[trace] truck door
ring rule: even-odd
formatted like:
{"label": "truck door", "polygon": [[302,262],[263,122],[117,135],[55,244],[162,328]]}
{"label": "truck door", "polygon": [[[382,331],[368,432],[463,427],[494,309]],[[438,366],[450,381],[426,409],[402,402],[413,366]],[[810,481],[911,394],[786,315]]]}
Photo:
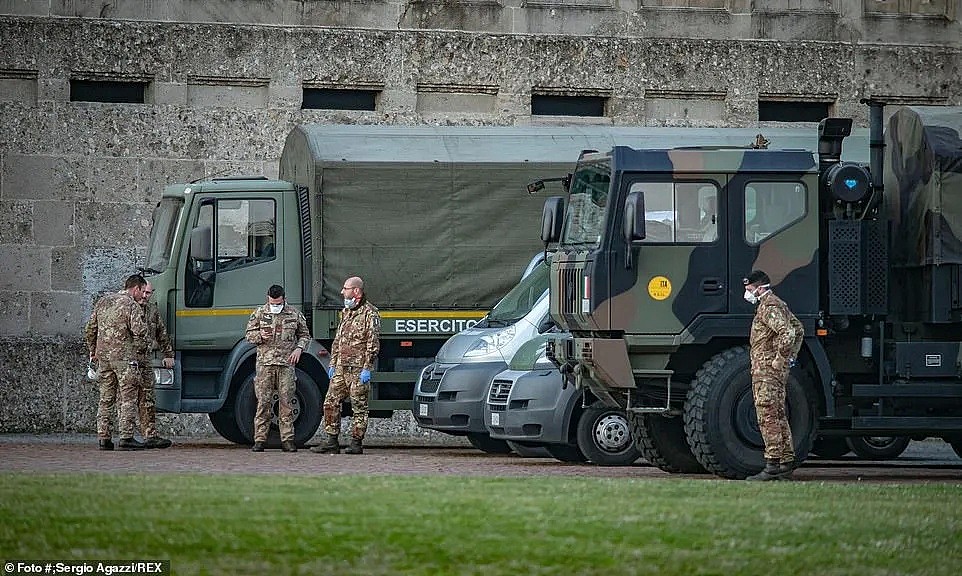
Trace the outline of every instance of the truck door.
{"label": "truck door", "polygon": [[[613,287],[624,283],[615,277],[625,273],[635,276],[638,288],[615,297],[612,303],[612,328],[630,331],[657,334],[679,334],[685,329],[695,330],[707,315],[722,314],[727,311],[728,269],[727,226],[727,205],[723,192],[726,175],[700,175],[696,178],[654,180],[651,175],[635,178],[625,175],[625,193],[641,191],[644,195],[646,237],[633,252],[633,269],[625,270],[622,257],[616,256],[611,263]],[[616,314],[620,298],[634,299],[625,310],[634,310],[631,314]],[[636,328],[632,331],[627,322],[634,322]]]}
{"label": "truck door", "polygon": [[216,380],[225,355],[244,335],[247,320],[254,308],[265,302],[267,289],[272,284],[283,284],[284,268],[282,253],[283,212],[280,192],[233,192],[229,195],[202,195],[195,200],[187,229],[199,229],[210,235],[213,257],[212,261],[197,261],[191,258],[189,249],[182,263],[184,274],[184,288],[178,291],[176,322],[177,347],[184,351],[183,371],[198,373],[185,376],[184,381],[192,383],[192,390],[184,390],[183,397],[217,397]]}

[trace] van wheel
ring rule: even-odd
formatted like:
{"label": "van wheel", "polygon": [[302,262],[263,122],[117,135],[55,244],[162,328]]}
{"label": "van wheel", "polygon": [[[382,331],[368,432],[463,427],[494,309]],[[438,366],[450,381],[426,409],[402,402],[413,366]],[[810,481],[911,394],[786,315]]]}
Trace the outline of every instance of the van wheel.
{"label": "van wheel", "polygon": [[871,460],[889,460],[898,458],[906,449],[910,442],[910,438],[902,436],[889,437],[879,436],[854,436],[846,438],[847,445],[852,451],[862,459]]}
{"label": "van wheel", "polygon": [[705,467],[695,458],[686,438],[683,419],[679,417],[667,417],[656,414],[648,414],[628,413],[628,419],[631,424],[636,446],[642,458],[664,471],[672,473],[701,474],[706,473]]}
{"label": "van wheel", "polygon": [[546,444],[544,449],[554,458],[565,463],[585,463],[588,459],[577,445],[571,444]]}
{"label": "van wheel", "polygon": [[235,406],[232,398],[228,400],[220,410],[208,414],[210,420],[213,427],[222,437],[231,442],[239,444],[246,444],[250,442],[248,438],[241,430],[238,426],[234,410]]}
{"label": "van wheel", "polygon": [[[764,446],[759,429],[753,400],[748,347],[742,346],[723,351],[710,359],[698,370],[687,394],[684,417],[685,431],[695,457],[711,473],[728,478],[743,479],[760,471],[764,466]],[[815,438],[817,417],[814,386],[807,374],[798,368],[793,368],[789,373],[786,395],[786,412],[792,433],[797,463],[803,461],[810,451]]]}
{"label": "van wheel", "polygon": [[839,437],[830,437],[818,436],[815,441],[811,450],[812,454],[816,455],[822,458],[831,459],[836,459],[852,451],[845,438]]}
{"label": "van wheel", "polygon": [[513,451],[504,440],[499,440],[491,438],[489,434],[485,433],[468,433],[467,438],[472,446],[483,452],[491,454],[509,454]]}
{"label": "van wheel", "polygon": [[579,449],[590,462],[602,466],[624,466],[632,464],[641,455],[636,448],[625,412],[619,408],[611,407],[599,400],[584,409],[577,423],[577,444]]}
{"label": "van wheel", "polygon": [[[292,401],[294,436],[295,445],[302,447],[314,436],[320,424],[322,416],[320,393],[314,380],[304,371],[295,367],[295,394]],[[245,444],[253,443],[253,422],[257,404],[254,388],[254,374],[252,373],[244,381],[238,389],[235,405],[235,414],[237,425],[245,437]],[[278,406],[276,393],[271,408],[271,421],[266,446],[270,448],[280,448],[280,437],[277,414]]]}

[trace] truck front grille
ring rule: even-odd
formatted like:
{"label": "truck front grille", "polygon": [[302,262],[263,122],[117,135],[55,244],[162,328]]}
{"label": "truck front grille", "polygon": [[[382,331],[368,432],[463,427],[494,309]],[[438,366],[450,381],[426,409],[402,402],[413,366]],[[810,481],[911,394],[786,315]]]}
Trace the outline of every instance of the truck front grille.
{"label": "truck front grille", "polygon": [[578,269],[574,268],[562,268],[560,271],[559,288],[560,286],[559,306],[563,314],[574,314],[578,312],[577,303],[579,294],[579,280],[581,275]]}

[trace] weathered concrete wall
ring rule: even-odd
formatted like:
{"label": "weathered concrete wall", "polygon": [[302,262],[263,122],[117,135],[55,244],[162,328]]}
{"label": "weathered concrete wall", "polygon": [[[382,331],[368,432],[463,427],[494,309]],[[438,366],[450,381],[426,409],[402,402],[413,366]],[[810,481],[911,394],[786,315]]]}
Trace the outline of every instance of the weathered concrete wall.
{"label": "weathered concrete wall", "polygon": [[[27,14],[0,18],[0,291],[0,431],[92,430],[95,394],[80,378],[85,363],[78,336],[96,293],[115,286],[142,259],[151,210],[163,184],[221,172],[274,175],[284,137],[296,123],[521,124],[570,121],[658,125],[756,126],[758,98],[815,99],[834,102],[835,113],[867,121],[859,97],[881,96],[909,102],[962,104],[962,51],[955,3],[942,4],[950,18],[866,17],[859,2],[792,0],[779,12],[754,12],[748,2],[717,2],[719,9],[669,8],[698,2],[622,3],[603,8],[584,2],[422,3],[351,2],[3,2],[0,12]],[[70,79],[133,79],[149,83],[144,105],[69,102]],[[601,94],[609,99],[606,117],[585,119],[536,117],[530,114],[531,94]],[[301,110],[303,87],[373,87],[380,92],[375,112]],[[167,429],[206,430],[203,418],[166,419]],[[483,31],[396,30],[399,20],[405,28],[456,27]],[[359,29],[300,26],[320,23],[381,29]],[[415,427],[400,420],[393,429],[407,433]],[[924,44],[904,41],[914,35],[929,38]],[[191,19],[230,23],[190,23]],[[872,7],[892,6],[872,0]]]}

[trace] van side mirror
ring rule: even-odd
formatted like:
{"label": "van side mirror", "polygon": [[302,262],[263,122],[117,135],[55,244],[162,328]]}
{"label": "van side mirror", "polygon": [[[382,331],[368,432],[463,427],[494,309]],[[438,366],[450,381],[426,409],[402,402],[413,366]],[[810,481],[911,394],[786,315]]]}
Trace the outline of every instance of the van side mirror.
{"label": "van side mirror", "polygon": [[190,248],[190,256],[193,260],[203,262],[213,261],[213,256],[211,230],[209,226],[194,227],[191,233]]}
{"label": "van side mirror", "polygon": [[625,204],[623,227],[623,233],[625,242],[630,245],[634,242],[644,240],[646,236],[645,211],[644,193],[641,191],[635,191],[628,194]]}
{"label": "van side mirror", "polygon": [[543,210],[542,221],[541,238],[546,244],[560,242],[565,208],[565,202],[563,197],[557,196],[546,198]]}

